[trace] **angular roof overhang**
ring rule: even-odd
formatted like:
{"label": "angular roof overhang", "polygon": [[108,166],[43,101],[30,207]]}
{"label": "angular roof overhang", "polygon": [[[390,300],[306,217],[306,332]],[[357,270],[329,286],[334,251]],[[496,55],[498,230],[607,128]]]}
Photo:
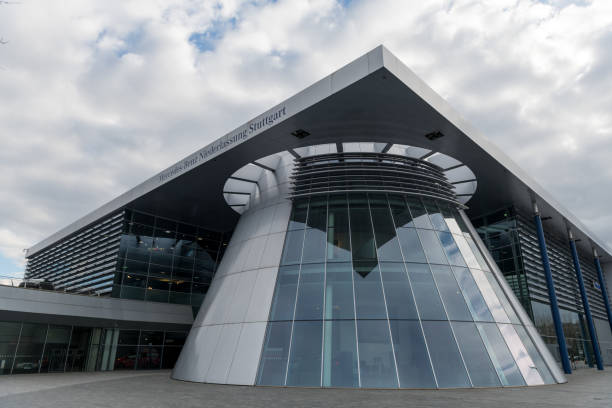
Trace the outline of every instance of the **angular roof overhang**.
{"label": "angular roof overhang", "polygon": [[[575,217],[501,151],[465,121],[447,103],[382,45],[366,54],[220,138],[32,247],[27,251],[27,257],[81,229],[107,214],[125,207],[130,207],[220,231],[232,230],[239,216],[226,203],[222,194],[225,181],[237,169],[257,159],[280,151],[311,145],[341,142],[371,142],[404,144],[421,147],[450,155],[468,166],[476,175],[478,187],[468,206],[470,215],[487,213],[512,203],[522,210],[530,212],[535,197],[543,216],[551,217],[546,228],[565,236],[567,225],[571,226],[581,248],[591,252],[591,242],[602,257],[602,262],[611,262],[612,252]],[[443,137],[430,141],[425,135],[437,131],[442,132]],[[310,134],[302,139],[291,134],[300,128]]]}

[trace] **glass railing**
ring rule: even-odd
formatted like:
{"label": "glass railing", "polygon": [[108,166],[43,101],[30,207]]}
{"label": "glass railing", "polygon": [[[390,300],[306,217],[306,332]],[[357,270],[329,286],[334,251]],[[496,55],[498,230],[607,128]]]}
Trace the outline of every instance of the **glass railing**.
{"label": "glass railing", "polygon": [[107,290],[99,290],[94,287],[88,288],[79,288],[78,291],[74,290],[70,290],[65,287],[58,287],[51,282],[41,279],[27,279],[23,277],[19,277],[12,275],[6,275],[0,274],[0,286],[6,286],[15,288],[53,292],[67,293],[76,295],[93,296],[107,296],[111,293]]}

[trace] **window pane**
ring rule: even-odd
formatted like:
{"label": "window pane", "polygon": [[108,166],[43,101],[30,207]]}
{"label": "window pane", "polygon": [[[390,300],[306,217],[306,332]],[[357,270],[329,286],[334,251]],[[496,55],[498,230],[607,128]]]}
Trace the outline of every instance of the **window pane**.
{"label": "window pane", "polygon": [[327,257],[328,261],[350,261],[351,258],[348,214],[348,209],[345,196],[331,196],[329,205],[328,218],[327,247]]}
{"label": "window pane", "polygon": [[437,233],[443,248],[450,262],[450,264],[460,266],[466,266],[465,262],[453,238],[452,234],[446,232],[442,232],[438,231]]}
{"label": "window pane", "polygon": [[471,321],[472,319],[470,312],[466,305],[463,295],[451,271],[450,267],[441,265],[431,265],[431,269],[443,302],[450,320],[456,320]]}
{"label": "window pane", "polygon": [[355,273],[353,274],[354,280],[356,312],[357,319],[385,319],[387,318],[383,296],[379,269],[377,263],[359,262],[354,262],[353,266]]}
{"label": "window pane", "polygon": [[454,267],[453,270],[459,286],[466,300],[467,305],[475,321],[485,321],[489,322],[493,321],[493,318],[480,291],[473,278],[469,270],[465,268]]}
{"label": "window pane", "polygon": [[301,258],[304,236],[304,230],[296,230],[294,231],[288,231],[286,235],[281,264],[283,265],[292,264],[296,264],[300,262]]}
{"label": "window pane", "polygon": [[431,200],[424,199],[423,201],[426,209],[429,214],[430,219],[434,228],[435,229],[441,231],[448,231],[448,228],[444,220],[444,218],[435,202]]}
{"label": "window pane", "polygon": [[389,202],[393,216],[394,221],[397,228],[404,227],[414,227],[412,216],[405,201],[403,197],[401,196],[390,194],[389,197]]}
{"label": "window pane", "polygon": [[5,343],[18,343],[19,335],[21,327],[21,323],[15,322],[0,322],[0,342]]}
{"label": "window pane", "polygon": [[322,231],[326,231],[327,209],[327,196],[318,196],[310,198],[310,202],[308,216],[307,227],[318,229]]}
{"label": "window pane", "polygon": [[325,261],[325,254],[326,238],[324,230],[314,229],[307,229],[305,236],[302,263],[323,262]]}
{"label": "window pane", "polygon": [[467,366],[473,385],[477,387],[486,386],[500,386],[501,384],[491,361],[477,329],[474,323],[466,322],[453,322],[452,325],[454,331],[465,362]]}
{"label": "window pane", "polygon": [[296,305],[295,320],[309,320],[322,319],[324,272],[325,264],[303,264],[301,268],[299,279],[297,304]]}
{"label": "window pane", "polygon": [[376,250],[374,242],[374,238],[370,218],[370,213],[367,207],[363,208],[354,207],[351,201],[350,214],[350,222],[351,238],[352,254],[353,260],[376,260]]}
{"label": "window pane", "polygon": [[432,276],[429,266],[425,264],[406,264],[412,286],[414,295],[421,319],[426,320],[446,320],[447,318]]}
{"label": "window pane", "polygon": [[433,374],[431,365],[420,325],[418,321],[395,320],[390,320],[393,341],[400,383],[401,388],[435,388],[436,384]]}
{"label": "window pane", "polygon": [[523,377],[528,385],[542,385],[544,382],[538,371],[521,340],[511,324],[498,324],[498,327]]}
{"label": "window pane", "polygon": [[257,385],[268,385],[281,386],[285,384],[285,379],[291,331],[292,322],[269,322],[267,327],[265,343],[259,366],[259,371]]}
{"label": "window pane", "polygon": [[415,229],[409,228],[398,228],[397,232],[399,239],[401,245],[402,253],[406,262],[427,262],[421,243],[418,237]]}
{"label": "window pane", "polygon": [[438,383],[439,388],[462,387],[470,387],[470,382],[464,365],[452,332],[449,322],[424,321],[422,322],[434,369]]}
{"label": "window pane", "polygon": [[305,225],[307,215],[308,207],[308,199],[296,199],[293,203],[293,208],[289,224],[288,229],[289,230],[303,229]]}
{"label": "window pane", "polygon": [[117,346],[116,351],[114,365],[114,370],[127,369],[135,369],[137,360],[137,348],[139,348],[136,345],[132,346]]}
{"label": "window pane", "polygon": [[386,320],[358,320],[357,323],[358,330],[359,356],[361,380],[361,386],[366,388],[370,387],[393,388],[398,387],[397,378],[392,348],[390,340],[388,324]]}
{"label": "window pane", "polygon": [[418,319],[411,288],[403,263],[387,263],[380,264],[389,319]]}
{"label": "window pane", "polygon": [[474,241],[470,236],[464,235],[472,252],[476,257],[478,262],[479,263],[482,270],[489,271],[488,265],[480,252],[477,247]]}
{"label": "window pane", "polygon": [[55,326],[51,325],[48,330],[42,363],[41,372],[63,372],[66,361],[67,351],[70,339],[72,328],[71,326]]}
{"label": "window pane", "polygon": [[321,386],[321,358],[322,336],[322,321],[295,321],[293,329],[292,344],[287,376],[287,381],[286,385],[293,386]]}
{"label": "window pane", "polygon": [[463,258],[466,262],[468,267],[480,269],[480,266],[476,258],[468,244],[466,239],[463,235],[453,234],[453,237],[460,251]]}
{"label": "window pane", "polygon": [[512,306],[510,302],[503,291],[498,282],[495,278],[492,273],[485,273],[484,275],[486,276],[493,290],[497,296],[501,303],[507,315],[512,323],[519,324],[521,323]]}
{"label": "window pane", "polygon": [[299,271],[299,265],[293,265],[291,266],[283,266],[279,268],[275,291],[272,304],[270,316],[270,321],[281,320],[292,320],[294,312],[295,302]]}
{"label": "window pane", "polygon": [[359,387],[356,342],[356,329],[354,320],[345,320],[341,321],[325,321],[324,345],[323,376],[323,386],[342,387]]}
{"label": "window pane", "polygon": [[476,269],[472,270],[471,269],[472,275],[482,294],[496,322],[506,323],[510,323],[510,320],[505,312],[501,303],[494,291],[490,285],[488,280],[484,272]]}
{"label": "window pane", "polygon": [[517,333],[518,334],[535,364],[539,373],[543,379],[546,384],[555,384],[556,382],[552,376],[539,351],[537,350],[528,334],[523,326],[515,325],[514,327]]}
{"label": "window pane", "polygon": [[139,346],[138,351],[138,356],[137,369],[159,369],[161,364],[162,350],[162,346]]}
{"label": "window pane", "polygon": [[525,385],[523,378],[504,340],[501,335],[497,326],[493,323],[477,323],[477,327],[500,379],[503,385],[508,386],[518,386]]}
{"label": "window pane", "polygon": [[418,234],[420,238],[426,255],[429,263],[436,264],[448,264],[448,261],[443,251],[437,236],[435,232],[430,230],[418,230]]}
{"label": "window pane", "polygon": [[353,279],[352,274],[352,268],[350,263],[328,263],[326,267],[326,278],[325,307],[325,319],[354,319]]}
{"label": "window pane", "polygon": [[432,227],[429,217],[419,198],[411,197],[405,197],[408,204],[413,218],[414,226],[420,228],[431,229]]}
{"label": "window pane", "polygon": [[376,243],[378,250],[378,257],[380,260],[395,261],[402,261],[402,258],[394,226],[386,197],[385,195],[372,194],[370,197],[371,215],[375,233]]}

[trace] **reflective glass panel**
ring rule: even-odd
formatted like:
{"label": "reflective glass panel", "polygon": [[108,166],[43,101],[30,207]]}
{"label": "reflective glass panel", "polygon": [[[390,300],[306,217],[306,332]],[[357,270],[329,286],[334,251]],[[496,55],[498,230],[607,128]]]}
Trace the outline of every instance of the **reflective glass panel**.
{"label": "reflective glass panel", "polygon": [[308,209],[308,199],[298,199],[293,202],[293,208],[288,228],[288,230],[303,229],[305,225]]}
{"label": "reflective glass panel", "polygon": [[446,320],[447,318],[429,267],[427,264],[406,263],[406,265],[412,286],[414,295],[421,319],[426,320]]}
{"label": "reflective glass panel", "polygon": [[346,201],[346,196],[331,196],[329,204],[327,234],[327,261],[350,261],[351,257],[350,248],[349,221],[348,220],[348,209]]}
{"label": "reflective glass panel", "polygon": [[276,286],[271,309],[270,316],[270,321],[281,320],[293,320],[299,271],[299,265],[292,265],[280,267],[278,272]]}
{"label": "reflective glass panel", "polygon": [[387,319],[381,283],[381,279],[379,269],[377,264],[368,262],[353,262],[354,274],[353,273],[355,294],[356,312],[357,319]]}
{"label": "reflective glass panel", "polygon": [[492,323],[477,323],[477,327],[503,386],[518,386],[525,385],[523,378],[496,324]]}
{"label": "reflective glass panel", "polygon": [[485,273],[484,275],[486,276],[491,286],[497,297],[500,301],[507,315],[511,322],[516,324],[520,324],[520,321],[512,306],[510,302],[503,291],[498,282],[495,278],[492,273]]}
{"label": "reflective glass panel", "polygon": [[325,321],[324,342],[323,369],[323,386],[342,387],[359,387],[358,376],[357,354],[356,343],[356,328],[354,320],[342,320],[338,321]]}
{"label": "reflective glass panel", "polygon": [[322,321],[295,321],[293,328],[292,342],[287,377],[286,385],[291,386],[321,386],[321,371]]}
{"label": "reflective glass panel", "polygon": [[477,260],[480,265],[481,269],[485,271],[489,271],[489,268],[485,260],[476,245],[473,239],[468,235],[464,235],[469,246],[472,251],[472,252],[476,257]]}
{"label": "reflective glass panel", "polygon": [[397,231],[398,237],[401,245],[402,253],[406,262],[420,262],[424,263],[428,261],[427,260],[423,251],[419,238],[415,229],[409,228],[398,228]]}
{"label": "reflective glass panel", "polygon": [[527,351],[520,338],[514,329],[513,325],[509,324],[498,324],[501,333],[506,342],[510,351],[513,356],[516,363],[527,385],[539,385],[544,384],[544,382]]}
{"label": "reflective glass panel", "polygon": [[448,316],[451,320],[456,320],[471,321],[472,319],[471,314],[466,304],[462,293],[454,277],[450,267],[443,265],[431,265],[431,269],[439,292],[446,309]]}
{"label": "reflective glass panel", "polygon": [[414,197],[407,196],[406,200],[408,204],[413,218],[414,226],[420,228],[431,229],[432,225],[428,215],[423,205],[419,199]]}
{"label": "reflective glass panel", "polygon": [[426,209],[428,213],[434,229],[441,231],[448,231],[448,228],[441,212],[435,202],[431,200],[425,199],[423,200]]}
{"label": "reflective glass panel", "polygon": [[436,388],[436,383],[433,374],[431,364],[419,321],[395,320],[390,320],[390,324],[396,359],[400,383],[401,388]]}
{"label": "reflective glass panel", "polygon": [[292,322],[269,322],[267,327],[266,338],[263,351],[261,356],[257,384],[262,385],[268,385],[281,386],[285,384],[285,380]]}
{"label": "reflective glass panel", "polygon": [[414,227],[412,216],[405,201],[403,197],[397,195],[389,194],[389,202],[396,228],[405,227]]}
{"label": "reflective glass panel", "polygon": [[452,267],[459,286],[466,300],[467,305],[475,321],[485,321],[489,322],[493,321],[493,318],[484,299],[469,270],[466,268]]}
{"label": "reflective glass panel", "polygon": [[327,213],[327,196],[317,196],[310,199],[307,225],[308,227],[318,229],[322,231],[326,231]]}
{"label": "reflective glass panel", "polygon": [[323,305],[323,297],[325,268],[325,264],[303,264],[300,272],[298,288],[298,295],[296,305],[295,320],[318,320],[322,319]]}
{"label": "reflective glass panel", "polygon": [[473,384],[476,387],[497,386],[501,385],[495,369],[491,361],[477,329],[474,323],[466,322],[452,322],[452,326]]}
{"label": "reflective glass panel", "polygon": [[326,280],[325,303],[325,319],[354,319],[353,279],[352,274],[352,267],[350,263],[328,263],[326,267]]}
{"label": "reflective glass panel", "polygon": [[555,384],[556,382],[550,372],[546,364],[538,351],[532,341],[524,327],[519,325],[515,325],[514,327],[517,333],[521,339],[533,361],[534,361],[538,371],[542,378],[546,384]]}
{"label": "reflective glass panel", "polygon": [[383,282],[386,302],[389,319],[418,319],[411,288],[403,263],[398,263],[382,262],[380,266]]}
{"label": "reflective glass panel", "polygon": [[385,320],[357,320],[358,333],[359,355],[361,383],[362,387],[398,388],[396,371],[392,347],[390,339],[388,322]]}
{"label": "reflective glass panel", "polygon": [[364,197],[352,195],[350,196],[350,218],[351,240],[352,252],[353,260],[376,260],[376,247],[374,241],[374,237],[370,217],[370,213],[365,200],[365,194]]}
{"label": "reflective glass panel", "polygon": [[281,264],[286,265],[291,264],[295,264],[299,263],[301,259],[304,236],[304,230],[295,230],[293,231],[288,231],[286,235]]}
{"label": "reflective glass panel", "polygon": [[451,265],[466,266],[466,264],[453,238],[453,235],[447,232],[438,231],[437,233],[443,248]]}
{"label": "reflective glass panel", "polygon": [[471,269],[472,275],[482,294],[496,322],[511,323],[499,299],[490,285],[488,280],[486,277],[485,272],[476,269],[472,270]]}
{"label": "reflective glass panel", "polygon": [[439,388],[460,387],[470,387],[471,385],[463,361],[452,332],[449,322],[445,321],[424,321],[422,322],[434,369],[438,383]]}
{"label": "reflective glass panel", "polygon": [[378,258],[383,261],[403,261],[399,246],[393,222],[386,197],[385,195],[379,195],[371,194],[370,200],[371,215],[375,233],[376,244],[378,248]]}
{"label": "reflective glass panel", "polygon": [[324,230],[314,229],[307,229],[305,235],[303,252],[302,263],[325,262],[326,235]]}
{"label": "reflective glass panel", "polygon": [[448,264],[448,261],[443,251],[438,238],[435,232],[430,230],[418,230],[418,234],[421,240],[423,248],[428,259],[429,263],[436,264]]}

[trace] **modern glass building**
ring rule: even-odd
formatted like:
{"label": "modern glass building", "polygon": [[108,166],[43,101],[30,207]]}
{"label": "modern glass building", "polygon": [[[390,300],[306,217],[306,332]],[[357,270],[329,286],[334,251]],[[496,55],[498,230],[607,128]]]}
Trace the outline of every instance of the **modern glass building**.
{"label": "modern glass building", "polygon": [[[188,310],[192,321],[186,340],[180,327],[170,327],[171,316],[164,322],[133,318],[118,328],[77,324],[60,326],[28,313],[3,314],[6,327],[39,327],[39,336],[3,338],[3,373],[56,368],[66,371],[171,367],[175,379],[198,382],[247,385],[370,388],[438,388],[524,386],[563,383],[574,368],[612,365],[612,319],[605,280],[612,254],[605,245],[507,157],[468,124],[383,46],[377,48],[134,188],[28,250],[27,279],[42,279],[67,297],[93,293],[111,304]],[[37,344],[26,363],[20,363],[22,344]]]}

